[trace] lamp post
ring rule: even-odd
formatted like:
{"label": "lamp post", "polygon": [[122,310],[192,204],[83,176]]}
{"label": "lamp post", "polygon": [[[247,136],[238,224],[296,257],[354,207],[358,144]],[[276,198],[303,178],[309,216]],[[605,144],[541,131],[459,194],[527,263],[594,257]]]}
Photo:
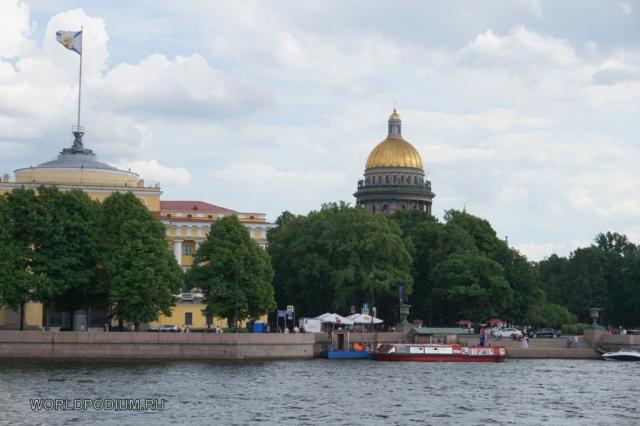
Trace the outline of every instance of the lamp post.
{"label": "lamp post", "polygon": [[374,323],[373,319],[373,315],[375,315],[374,300],[374,292],[373,277],[374,275],[372,270],[369,274],[371,291],[371,310],[369,314],[371,317],[371,332],[373,332],[373,325]]}
{"label": "lamp post", "polygon": [[600,308],[592,307],[590,309],[589,307],[590,315],[590,316],[592,320],[592,324],[593,326],[597,326],[599,324],[597,324],[599,316]]}

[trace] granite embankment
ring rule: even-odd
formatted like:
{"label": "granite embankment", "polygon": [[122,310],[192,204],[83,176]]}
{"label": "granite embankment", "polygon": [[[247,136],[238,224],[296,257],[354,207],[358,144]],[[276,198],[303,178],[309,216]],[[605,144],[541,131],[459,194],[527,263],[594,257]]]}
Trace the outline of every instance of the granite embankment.
{"label": "granite embankment", "polygon": [[[600,359],[600,354],[586,343],[581,337],[579,347],[568,348],[564,336],[559,338],[533,338],[529,339],[528,347],[523,349],[521,342],[508,338],[498,341],[490,338],[489,343],[493,346],[503,346],[507,348],[509,358],[549,359]],[[463,336],[459,339],[462,344],[477,345],[479,340],[477,335],[473,336]]]}
{"label": "granite embankment", "polygon": [[43,359],[196,359],[241,360],[305,359],[320,356],[324,346],[328,340],[325,335],[315,334],[242,334],[180,333],[150,333],[146,332],[132,333],[78,332],[8,331],[0,331],[0,358]]}

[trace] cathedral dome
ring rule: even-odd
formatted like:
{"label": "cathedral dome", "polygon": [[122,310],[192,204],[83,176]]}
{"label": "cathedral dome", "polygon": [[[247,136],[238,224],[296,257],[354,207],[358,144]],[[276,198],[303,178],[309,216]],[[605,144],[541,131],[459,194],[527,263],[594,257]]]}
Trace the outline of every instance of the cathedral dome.
{"label": "cathedral dome", "polygon": [[421,157],[417,150],[408,142],[401,138],[392,138],[390,137],[379,143],[371,152],[368,157],[366,164],[366,169],[375,168],[411,168],[423,170],[424,169]]}

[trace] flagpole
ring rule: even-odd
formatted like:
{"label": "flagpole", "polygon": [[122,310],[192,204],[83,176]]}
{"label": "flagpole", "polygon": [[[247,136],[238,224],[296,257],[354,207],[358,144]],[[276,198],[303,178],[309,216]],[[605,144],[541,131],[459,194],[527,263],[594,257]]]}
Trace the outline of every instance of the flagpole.
{"label": "flagpole", "polygon": [[[84,49],[81,49],[80,55],[79,74],[79,90],[78,103],[77,124],[77,131],[80,132],[81,130],[80,126],[81,112],[81,97],[82,75],[82,63],[83,53],[82,53]],[[83,37],[83,26],[81,26],[81,33],[82,33],[81,37]]]}

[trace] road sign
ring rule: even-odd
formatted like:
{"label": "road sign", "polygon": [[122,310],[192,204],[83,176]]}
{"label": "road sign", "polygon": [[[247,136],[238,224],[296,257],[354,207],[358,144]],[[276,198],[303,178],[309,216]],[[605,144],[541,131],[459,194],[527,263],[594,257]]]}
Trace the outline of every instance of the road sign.
{"label": "road sign", "polygon": [[294,307],[294,305],[287,305],[287,311],[292,313],[295,312]]}

